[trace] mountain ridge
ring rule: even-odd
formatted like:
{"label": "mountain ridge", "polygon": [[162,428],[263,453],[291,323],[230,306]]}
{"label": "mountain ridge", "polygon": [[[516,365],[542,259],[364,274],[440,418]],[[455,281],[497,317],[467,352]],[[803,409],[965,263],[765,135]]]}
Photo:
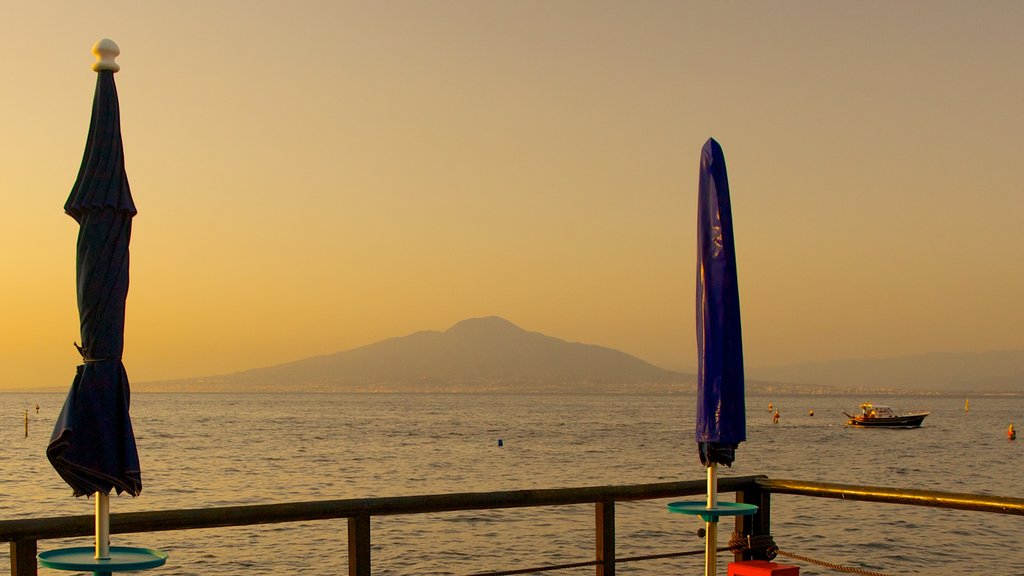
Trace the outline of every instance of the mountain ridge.
{"label": "mountain ridge", "polygon": [[194,379],[143,383],[136,386],[143,391],[169,390],[198,391],[204,389],[222,391],[333,392],[625,392],[693,390],[695,375],[666,370],[623,352],[602,346],[567,341],[540,333],[527,331],[499,316],[465,319],[442,332],[426,330],[384,340],[352,349],[234,373]]}
{"label": "mountain ridge", "polygon": [[[470,392],[493,393],[692,393],[696,387],[695,373],[664,369],[621,351],[601,346],[568,341],[523,329],[502,317],[488,316],[460,321],[444,331],[423,330],[342,351],[227,374],[181,379],[133,383],[133,389],[142,392]],[[1024,350],[1008,350],[979,353],[938,353],[878,359],[849,359],[767,367],[745,367],[747,393],[860,394],[1024,393]]]}

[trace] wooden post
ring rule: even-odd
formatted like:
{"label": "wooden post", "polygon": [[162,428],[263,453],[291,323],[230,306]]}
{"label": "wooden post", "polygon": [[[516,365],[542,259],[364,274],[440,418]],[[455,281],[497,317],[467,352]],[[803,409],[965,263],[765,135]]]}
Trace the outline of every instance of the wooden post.
{"label": "wooden post", "polygon": [[370,518],[368,514],[348,517],[348,545],[349,567],[349,576],[370,576],[370,555],[371,549]]}
{"label": "wooden post", "polygon": [[[770,491],[755,482],[745,489],[736,492],[736,502],[754,504],[758,506],[758,510],[756,514],[748,516],[736,516],[735,527],[735,532],[742,537],[771,535],[770,516]],[[768,560],[767,554],[760,550],[755,552],[747,551],[738,551],[734,553],[734,561],[751,560]]]}
{"label": "wooden post", "polygon": [[11,540],[10,545],[11,569],[11,576],[37,576],[37,540]]}
{"label": "wooden post", "polygon": [[615,533],[615,502],[611,500],[595,503],[596,562],[596,576],[615,576],[615,560],[616,556],[615,545],[616,538]]}

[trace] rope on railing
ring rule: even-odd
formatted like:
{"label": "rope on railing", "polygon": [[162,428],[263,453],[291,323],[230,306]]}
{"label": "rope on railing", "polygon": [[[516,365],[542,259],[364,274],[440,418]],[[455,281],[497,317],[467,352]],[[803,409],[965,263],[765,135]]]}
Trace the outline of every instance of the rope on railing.
{"label": "rope on railing", "polygon": [[[662,559],[680,557],[693,555],[704,554],[704,550],[697,550],[693,551],[689,551],[669,553],[663,553],[637,556],[618,558],[616,558],[615,563],[621,563]],[[729,548],[719,548],[718,551],[729,551]]]}
{"label": "rope on railing", "polygon": [[[734,532],[728,546],[718,548],[716,552],[762,551],[768,559],[774,559],[779,554],[843,572],[854,573],[864,576],[890,576],[886,574],[867,571],[856,568],[846,567],[780,551],[775,544],[771,535],[741,535]],[[598,560],[538,567],[476,573],[469,576],[510,576],[598,565]],[[654,560],[704,554],[704,550],[687,551],[615,558],[615,563],[621,563]]]}
{"label": "rope on railing", "polygon": [[[522,574],[526,574],[598,565],[598,560],[563,564],[539,567],[485,572],[471,574],[470,576],[510,576]],[[615,564],[622,563],[654,560],[704,554],[704,550],[664,553],[624,557],[616,557]],[[728,547],[718,548],[718,552],[734,551],[734,547]]]}
{"label": "rope on railing", "polygon": [[891,576],[883,573],[866,570],[854,567],[846,566],[825,561],[814,559],[806,556],[779,550],[777,554],[790,558],[803,561],[834,570],[839,572],[857,574],[863,576]]}
{"label": "rope on railing", "polygon": [[729,543],[730,549],[739,550],[763,551],[768,559],[773,559],[778,555],[806,562],[841,572],[857,574],[863,576],[891,576],[884,573],[870,571],[854,567],[845,566],[838,564],[820,560],[789,552],[781,551],[775,543],[771,535],[742,535],[734,532]]}
{"label": "rope on railing", "polygon": [[775,559],[778,549],[771,535],[757,535],[741,534],[733,532],[729,542],[728,549],[734,551],[743,551],[762,552],[768,560]]}
{"label": "rope on railing", "polygon": [[555,570],[592,566],[596,566],[598,561],[591,561],[571,563],[540,567],[487,572],[475,573],[469,576],[509,576],[521,574],[527,574]]}

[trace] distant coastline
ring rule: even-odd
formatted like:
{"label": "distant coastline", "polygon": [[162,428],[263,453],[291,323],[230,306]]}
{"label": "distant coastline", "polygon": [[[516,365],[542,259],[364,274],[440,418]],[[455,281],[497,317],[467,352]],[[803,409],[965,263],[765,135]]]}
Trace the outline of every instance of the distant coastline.
{"label": "distant coastline", "polygon": [[[651,396],[682,397],[695,395],[695,390],[655,389],[620,390],[613,392],[598,390],[539,390],[535,389],[515,390],[480,389],[410,390],[357,389],[351,390],[295,389],[277,389],[267,388],[256,390],[222,389],[199,386],[163,385],[151,382],[142,382],[133,385],[132,395],[186,394],[205,395],[347,395],[452,395],[535,396]],[[1024,398],[1024,392],[991,392],[987,390],[925,390],[881,388],[833,388],[825,386],[814,386],[810,389],[803,385],[794,387],[776,384],[766,387],[748,384],[745,394],[751,397],[793,396],[822,397],[852,396],[876,399],[890,397],[979,398]],[[31,395],[35,394],[58,395],[68,394],[68,387],[42,386],[33,388],[0,388],[0,394],[13,395]],[[185,380],[174,380],[175,384]]]}
{"label": "distant coastline", "polygon": [[[132,393],[275,393],[298,394],[333,393],[408,393],[685,395],[695,393],[697,376],[692,372],[667,370],[620,351],[596,345],[568,341],[523,329],[503,318],[493,316],[463,320],[444,331],[421,331],[349,350],[234,373],[157,381],[132,381]],[[1024,396],[1024,350],[1007,350],[981,353],[942,353],[879,359],[849,359],[784,366],[745,368],[748,395],[805,395]],[[2,392],[66,392],[71,380],[66,384],[36,388],[6,389]]]}

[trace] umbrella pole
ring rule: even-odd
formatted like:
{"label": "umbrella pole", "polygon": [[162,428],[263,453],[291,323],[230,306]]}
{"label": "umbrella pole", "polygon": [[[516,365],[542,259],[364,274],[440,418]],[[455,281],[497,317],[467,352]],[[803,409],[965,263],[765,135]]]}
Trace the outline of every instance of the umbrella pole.
{"label": "umbrella pole", "polygon": [[[717,534],[717,517],[710,517],[706,523],[705,564],[705,576],[716,576],[717,564],[716,566]],[[711,461],[707,469],[707,508],[712,509],[717,507],[717,463]]]}
{"label": "umbrella pole", "polygon": [[109,494],[100,492],[96,492],[95,515],[95,559],[109,559]]}

